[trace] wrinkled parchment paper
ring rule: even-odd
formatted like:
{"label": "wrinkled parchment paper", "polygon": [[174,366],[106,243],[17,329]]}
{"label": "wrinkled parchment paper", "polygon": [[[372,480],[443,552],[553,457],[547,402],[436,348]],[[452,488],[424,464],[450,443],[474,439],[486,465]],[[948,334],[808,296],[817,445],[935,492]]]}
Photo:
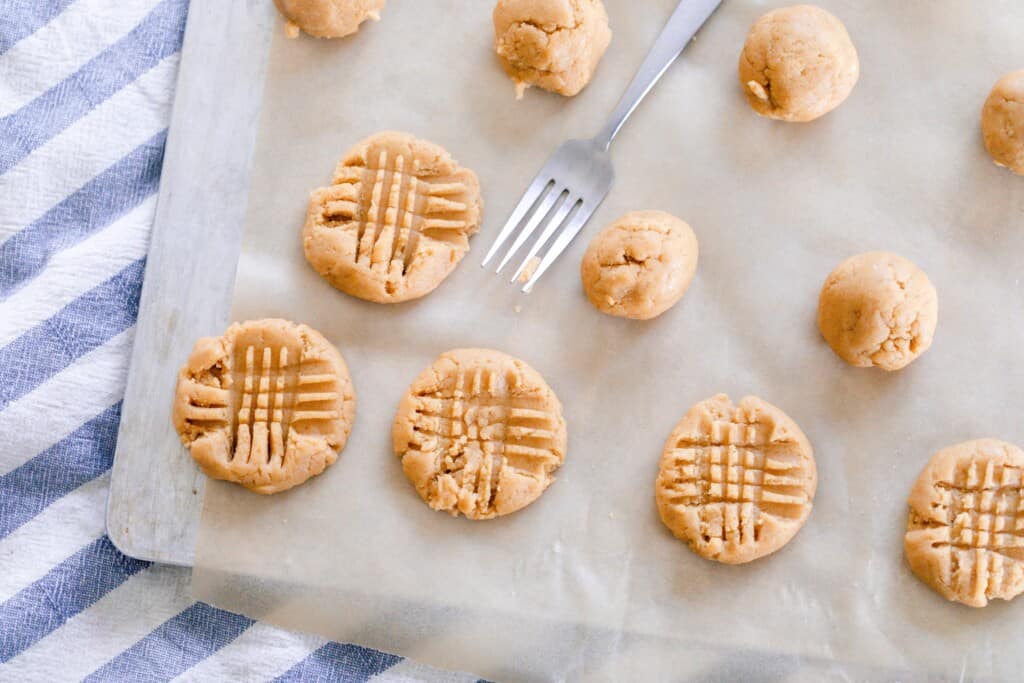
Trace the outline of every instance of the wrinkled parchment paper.
{"label": "wrinkled parchment paper", "polygon": [[[639,109],[613,146],[618,183],[580,238],[529,297],[478,264],[532,174],[561,140],[596,133],[675,5],[674,0],[606,0],[615,36],[591,86],[573,100],[531,90],[520,103],[491,53],[490,1],[419,0],[389,3],[380,22],[343,41],[287,40],[282,29],[274,34],[233,318],[280,316],[311,324],[339,346],[350,366],[359,400],[354,434],[335,466],[296,490],[267,498],[218,482],[208,487],[194,580],[197,597],[251,616],[498,679],[620,679],[627,675],[690,680],[756,680],[1017,678],[1024,665],[1024,604],[995,604],[981,611],[947,603],[912,577],[902,557],[906,493],[930,455],[944,445],[990,435],[1024,444],[1021,267],[1024,250],[1024,180],[992,165],[981,146],[977,118],[988,89],[1001,74],[1024,66],[1024,3],[1004,1],[921,0],[820,3],[843,19],[860,53],[862,78],[847,103],[814,124],[785,124],[757,118],[746,105],[734,74],[739,51],[751,22],[777,2],[727,0]],[[304,260],[299,237],[309,190],[329,182],[335,162],[352,144],[380,129],[400,129],[437,142],[481,176],[486,203],[484,228],[461,266],[437,291],[419,302],[382,307],[334,291]],[[431,511],[416,495],[391,451],[390,426],[399,398],[416,374],[444,350],[466,346],[494,347],[524,359],[542,372],[565,405],[570,447],[557,481],[534,505],[507,518],[475,523]],[[761,395],[800,423],[814,445],[821,481],[807,526],[780,553],[744,566],[726,566],[699,559],[661,525],[652,499],[662,441],[690,404],[719,392]],[[939,291],[940,317],[934,347],[897,375],[848,367],[834,356],[815,331],[815,310],[820,284],[838,261],[859,252],[882,249],[904,254],[926,270]],[[587,241],[604,224],[629,209],[662,208],[689,221],[701,242],[697,279],[680,305],[651,323],[614,319],[595,312],[581,292],[577,267]]]}

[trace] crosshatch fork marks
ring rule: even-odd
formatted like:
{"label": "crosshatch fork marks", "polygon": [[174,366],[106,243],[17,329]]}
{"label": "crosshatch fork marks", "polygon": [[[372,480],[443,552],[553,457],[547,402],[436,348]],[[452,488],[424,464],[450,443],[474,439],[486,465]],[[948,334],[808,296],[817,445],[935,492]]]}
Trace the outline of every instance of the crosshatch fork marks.
{"label": "crosshatch fork marks", "polygon": [[734,405],[726,394],[719,394],[693,405],[672,431],[663,451],[655,491],[659,516],[672,533],[702,557],[729,564],[741,564],[759,559],[782,548],[799,532],[811,513],[818,478],[811,443],[792,419],[776,407],[755,396],[747,396]]}
{"label": "crosshatch fork marks", "polygon": [[260,494],[273,494],[298,485],[319,474],[336,461],[348,438],[355,410],[355,396],[345,362],[338,350],[315,329],[286,320],[269,318],[232,324],[222,336],[197,339],[187,362],[179,372],[173,412],[174,425],[198,466],[210,477],[235,482]]}
{"label": "crosshatch fork marks", "polygon": [[760,541],[761,515],[766,514],[795,519],[802,517],[810,500],[806,487],[807,480],[800,454],[794,444],[768,442],[767,431],[758,425],[729,421],[714,421],[706,439],[679,439],[672,450],[671,478],[664,492],[665,502],[671,505],[702,508],[703,514],[718,521],[713,527],[722,541],[736,540],[740,545]]}
{"label": "crosshatch fork marks", "polygon": [[436,289],[454,270],[469,249],[471,236],[478,231],[484,206],[478,178],[472,170],[460,166],[443,147],[401,132],[385,131],[363,140],[345,155],[335,169],[330,185],[312,190],[302,233],[304,255],[315,270],[335,288],[358,298],[379,303],[398,303],[419,298]]}
{"label": "crosshatch fork marks", "polygon": [[420,395],[414,417],[414,448],[434,455],[436,463],[434,479],[450,476],[456,479],[464,492],[474,495],[482,512],[492,512],[504,468],[512,468],[522,476],[537,480],[546,476],[545,470],[560,464],[556,441],[557,417],[547,408],[543,396],[513,395],[510,389],[515,387],[517,380],[514,374],[504,374],[491,369],[478,368],[472,373],[459,370],[452,389]]}
{"label": "crosshatch fork marks", "polygon": [[1022,477],[1024,454],[1017,446],[997,439],[983,438],[952,445],[937,452],[921,472],[908,497],[909,515],[904,543],[908,563],[917,576],[946,598],[976,607],[983,607],[992,599],[1010,600],[1024,591],[1024,495]]}
{"label": "crosshatch fork marks", "polygon": [[231,379],[227,389],[197,383],[193,385],[184,419],[190,424],[207,430],[226,429],[233,442],[229,461],[237,465],[285,464],[289,431],[301,424],[337,419],[340,415],[337,405],[339,398],[336,374],[325,371],[322,361],[303,361],[301,349],[280,345],[262,346],[239,343],[231,360]]}
{"label": "crosshatch fork marks", "polygon": [[[1024,562],[1024,498],[1021,494],[1021,469],[1012,465],[998,464],[991,458],[980,463],[976,458],[955,468],[953,482],[938,482],[934,485],[932,508],[946,510],[947,540],[933,542],[933,547],[948,547],[952,580],[968,580],[972,586],[998,590],[1005,579],[1005,563]],[[921,526],[941,526],[936,522],[928,522]]]}
{"label": "crosshatch fork marks", "polygon": [[472,229],[466,214],[470,208],[461,198],[469,191],[464,182],[450,177],[422,177],[410,168],[411,162],[401,154],[390,155],[385,148],[376,155],[376,163],[364,167],[350,166],[340,170],[323,205],[323,217],[329,226],[355,230],[356,244],[354,259],[356,264],[375,270],[404,275],[408,270],[420,240],[425,237],[433,240],[446,241],[452,239],[450,231],[459,234]]}

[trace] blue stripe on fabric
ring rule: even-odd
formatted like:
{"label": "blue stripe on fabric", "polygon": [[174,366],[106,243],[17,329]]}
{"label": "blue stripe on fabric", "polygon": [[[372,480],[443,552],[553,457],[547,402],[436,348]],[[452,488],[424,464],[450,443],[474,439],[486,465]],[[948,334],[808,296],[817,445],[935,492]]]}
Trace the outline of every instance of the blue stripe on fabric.
{"label": "blue stripe on fabric", "polygon": [[28,331],[0,350],[0,411],[13,401],[29,392],[85,354],[93,350],[133,325],[136,320],[145,265],[145,257],[134,262],[112,278],[73,301],[52,317]]}
{"label": "blue stripe on fabric", "polygon": [[196,603],[157,628],[145,637],[84,679],[91,682],[137,680],[167,681],[181,674],[223,647],[235,639],[255,623],[252,619],[216,608],[203,603]]}
{"label": "blue stripe on fabric", "polygon": [[276,679],[276,683],[291,683],[315,681],[324,683],[341,680],[353,683],[365,681],[402,661],[401,657],[351,644],[342,644],[331,642],[322,646]]}
{"label": "blue stripe on fabric", "polygon": [[120,418],[121,403],[110,407],[57,443],[14,470],[0,477],[0,540],[38,514],[55,501],[107,471],[111,467]]}
{"label": "blue stripe on fabric", "polygon": [[132,576],[147,567],[149,563],[123,556],[113,545],[107,537],[103,536],[59,564],[43,577],[0,605],[0,663],[6,662],[57,629]]}
{"label": "blue stripe on fabric", "polygon": [[41,271],[55,253],[78,242],[137,206],[157,191],[167,133],[166,128],[144,143],[56,205],[36,221],[13,235],[0,245],[0,301]]}
{"label": "blue stripe on fabric", "polygon": [[3,0],[3,10],[0,14],[0,55],[5,52],[18,42],[41,28],[62,12],[74,0],[49,0],[45,2],[38,0]]}
{"label": "blue stripe on fabric", "polygon": [[79,70],[25,106],[0,120],[0,174],[6,172],[27,155],[167,57],[180,50],[188,0],[164,0],[129,33],[87,63]]}

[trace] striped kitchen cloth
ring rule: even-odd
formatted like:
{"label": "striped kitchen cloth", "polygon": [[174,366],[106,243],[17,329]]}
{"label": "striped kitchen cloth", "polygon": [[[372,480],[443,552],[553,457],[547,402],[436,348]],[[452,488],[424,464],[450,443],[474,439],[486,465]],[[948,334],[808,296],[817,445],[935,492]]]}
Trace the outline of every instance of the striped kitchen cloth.
{"label": "striped kitchen cloth", "polygon": [[103,514],[136,315],[188,2],[179,0],[0,0],[0,681],[124,680],[401,680],[468,681],[474,678],[424,667],[392,655],[287,632],[190,600],[189,571],[138,561],[120,554],[105,536]]}

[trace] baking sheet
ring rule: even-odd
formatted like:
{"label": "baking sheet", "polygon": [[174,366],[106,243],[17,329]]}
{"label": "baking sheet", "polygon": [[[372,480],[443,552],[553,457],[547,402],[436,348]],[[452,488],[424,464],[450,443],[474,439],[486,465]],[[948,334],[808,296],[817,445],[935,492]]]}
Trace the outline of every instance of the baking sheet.
{"label": "baking sheet", "polygon": [[[358,396],[356,428],[335,466],[296,490],[266,499],[215,481],[207,489],[194,577],[197,598],[266,620],[500,679],[617,678],[628,672],[679,679],[756,677],[777,680],[885,676],[1012,679],[1023,667],[1021,604],[995,604],[981,611],[946,603],[914,579],[901,558],[906,492],[929,456],[941,446],[986,435],[1024,443],[1020,257],[1024,247],[1024,182],[990,163],[977,132],[980,106],[997,77],[1024,64],[1024,6],[1011,0],[970,3],[948,0],[820,4],[843,19],[859,50],[863,76],[847,103],[814,124],[784,124],[759,118],[746,105],[734,75],[738,53],[751,22],[778,3],[728,0],[637,111],[613,146],[618,182],[586,230],[528,297],[477,265],[528,181],[560,140],[596,133],[676,3],[672,0],[605,0],[615,36],[592,84],[573,100],[531,90],[520,103],[491,53],[490,2],[427,0],[389,5],[381,22],[344,41],[273,39],[232,318],[286,317],[313,325],[340,347],[350,367]],[[484,227],[464,262],[436,292],[417,302],[388,307],[358,301],[335,291],[305,263],[299,237],[309,190],[327,183],[337,159],[355,142],[381,129],[401,129],[440,143],[481,178],[486,205]],[[564,403],[570,447],[556,482],[537,502],[514,516],[476,523],[430,511],[407,482],[391,449],[390,426],[398,400],[417,373],[445,349],[490,346],[524,359],[541,372]],[[661,525],[652,499],[662,441],[690,404],[719,392],[760,395],[793,416],[814,445],[820,479],[814,510],[802,532],[778,554],[733,568],[699,559]],[[939,290],[940,317],[934,345],[919,361],[897,375],[847,367],[820,340],[814,322],[818,290],[829,270],[852,253],[892,250],[922,265]],[[616,215],[641,208],[660,208],[687,219],[700,239],[700,264],[692,288],[678,306],[650,323],[618,320],[596,313],[582,294],[577,268],[587,240]]]}

